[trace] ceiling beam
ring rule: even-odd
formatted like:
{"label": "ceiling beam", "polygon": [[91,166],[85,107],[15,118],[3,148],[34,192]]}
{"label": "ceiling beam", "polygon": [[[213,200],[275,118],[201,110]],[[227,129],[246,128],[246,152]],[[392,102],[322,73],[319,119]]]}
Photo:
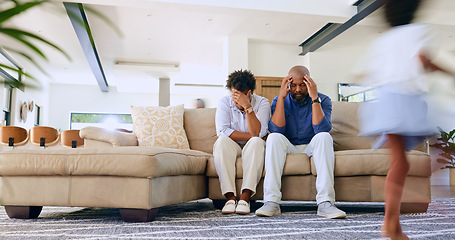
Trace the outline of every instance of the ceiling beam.
{"label": "ceiling beam", "polygon": [[309,52],[313,52],[315,51],[351,27],[381,7],[384,3],[384,1],[378,0],[360,0],[352,4],[357,7],[357,14],[356,14],[343,24],[337,23],[328,23],[302,43],[298,46],[302,46],[302,52],[298,54],[302,56]]}
{"label": "ceiling beam", "polygon": [[95,44],[86,16],[84,9],[82,4],[78,3],[73,3],[63,2],[64,6],[71,21],[73,27],[75,31],[83,50],[90,67],[95,77],[102,92],[108,92],[108,84],[104,72]]}

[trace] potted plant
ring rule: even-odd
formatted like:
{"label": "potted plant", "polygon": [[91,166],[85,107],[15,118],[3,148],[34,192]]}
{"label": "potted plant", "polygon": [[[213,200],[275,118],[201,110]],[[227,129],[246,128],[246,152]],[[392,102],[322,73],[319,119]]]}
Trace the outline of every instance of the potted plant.
{"label": "potted plant", "polygon": [[439,154],[443,158],[439,158],[436,160],[440,163],[442,163],[445,165],[440,169],[443,169],[448,168],[450,173],[450,185],[455,185],[455,129],[452,130],[448,133],[439,128],[439,130],[441,135],[438,139],[437,137],[438,142],[429,146],[442,150],[443,152]]}

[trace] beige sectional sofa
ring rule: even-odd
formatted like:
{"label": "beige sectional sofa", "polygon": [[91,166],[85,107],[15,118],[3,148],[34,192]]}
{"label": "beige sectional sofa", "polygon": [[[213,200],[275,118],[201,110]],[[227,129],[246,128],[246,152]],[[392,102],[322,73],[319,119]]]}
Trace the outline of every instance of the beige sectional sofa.
{"label": "beige sectional sofa", "polygon": [[[1,200],[9,216],[13,218],[31,218],[38,217],[42,206],[66,206],[119,208],[124,221],[152,221],[159,207],[208,197],[214,201],[214,205],[219,208],[224,202],[211,153],[213,145],[217,138],[214,121],[216,109],[184,109],[184,126],[191,150],[179,150],[164,148],[138,147],[136,138],[134,134],[106,130],[92,127],[83,129],[81,135],[85,142],[85,148],[77,149],[17,149],[2,151],[0,155],[0,192]],[[332,116],[333,128],[331,132],[334,140],[335,154],[335,188],[337,201],[349,201],[358,202],[369,201],[380,202],[384,201],[384,182],[388,167],[388,151],[383,149],[374,151],[370,150],[372,140],[358,136],[357,103],[334,102]],[[405,186],[401,209],[405,212],[422,212],[426,210],[431,199],[430,188],[430,159],[427,153],[413,150],[408,155],[411,167]],[[287,158],[282,181],[283,200],[314,200],[316,195],[315,186],[316,173],[312,160],[303,154],[290,154]],[[237,160],[237,183],[240,190],[242,178],[241,156]],[[263,195],[261,182],[253,199],[261,199]]]}

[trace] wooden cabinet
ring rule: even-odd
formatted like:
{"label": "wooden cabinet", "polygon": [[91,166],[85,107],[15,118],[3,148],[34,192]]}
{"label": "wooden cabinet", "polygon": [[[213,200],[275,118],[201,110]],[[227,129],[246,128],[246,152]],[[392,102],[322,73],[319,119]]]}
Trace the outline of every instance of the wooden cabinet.
{"label": "wooden cabinet", "polygon": [[281,84],[283,77],[266,77],[256,76],[256,87],[255,94],[265,97],[269,100],[270,104],[274,98],[278,95],[280,90]]}

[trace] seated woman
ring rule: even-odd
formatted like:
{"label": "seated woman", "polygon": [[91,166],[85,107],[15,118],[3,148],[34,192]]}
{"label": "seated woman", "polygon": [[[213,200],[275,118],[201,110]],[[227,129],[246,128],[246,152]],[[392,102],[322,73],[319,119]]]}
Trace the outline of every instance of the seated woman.
{"label": "seated woman", "polygon": [[[222,210],[223,214],[237,213],[238,214],[250,214],[250,197],[254,195],[256,191],[256,187],[261,178],[264,164],[265,142],[262,138],[266,136],[268,128],[268,123],[270,119],[270,103],[266,98],[253,94],[256,85],[256,81],[252,73],[246,70],[239,70],[230,74],[225,87],[231,91],[231,95],[225,96],[219,101],[215,119],[218,138],[214,145],[213,151],[216,170],[219,177],[222,193],[228,200]],[[235,164],[238,156],[242,156],[243,182],[239,202],[236,201],[236,192],[235,183],[236,171]]]}

